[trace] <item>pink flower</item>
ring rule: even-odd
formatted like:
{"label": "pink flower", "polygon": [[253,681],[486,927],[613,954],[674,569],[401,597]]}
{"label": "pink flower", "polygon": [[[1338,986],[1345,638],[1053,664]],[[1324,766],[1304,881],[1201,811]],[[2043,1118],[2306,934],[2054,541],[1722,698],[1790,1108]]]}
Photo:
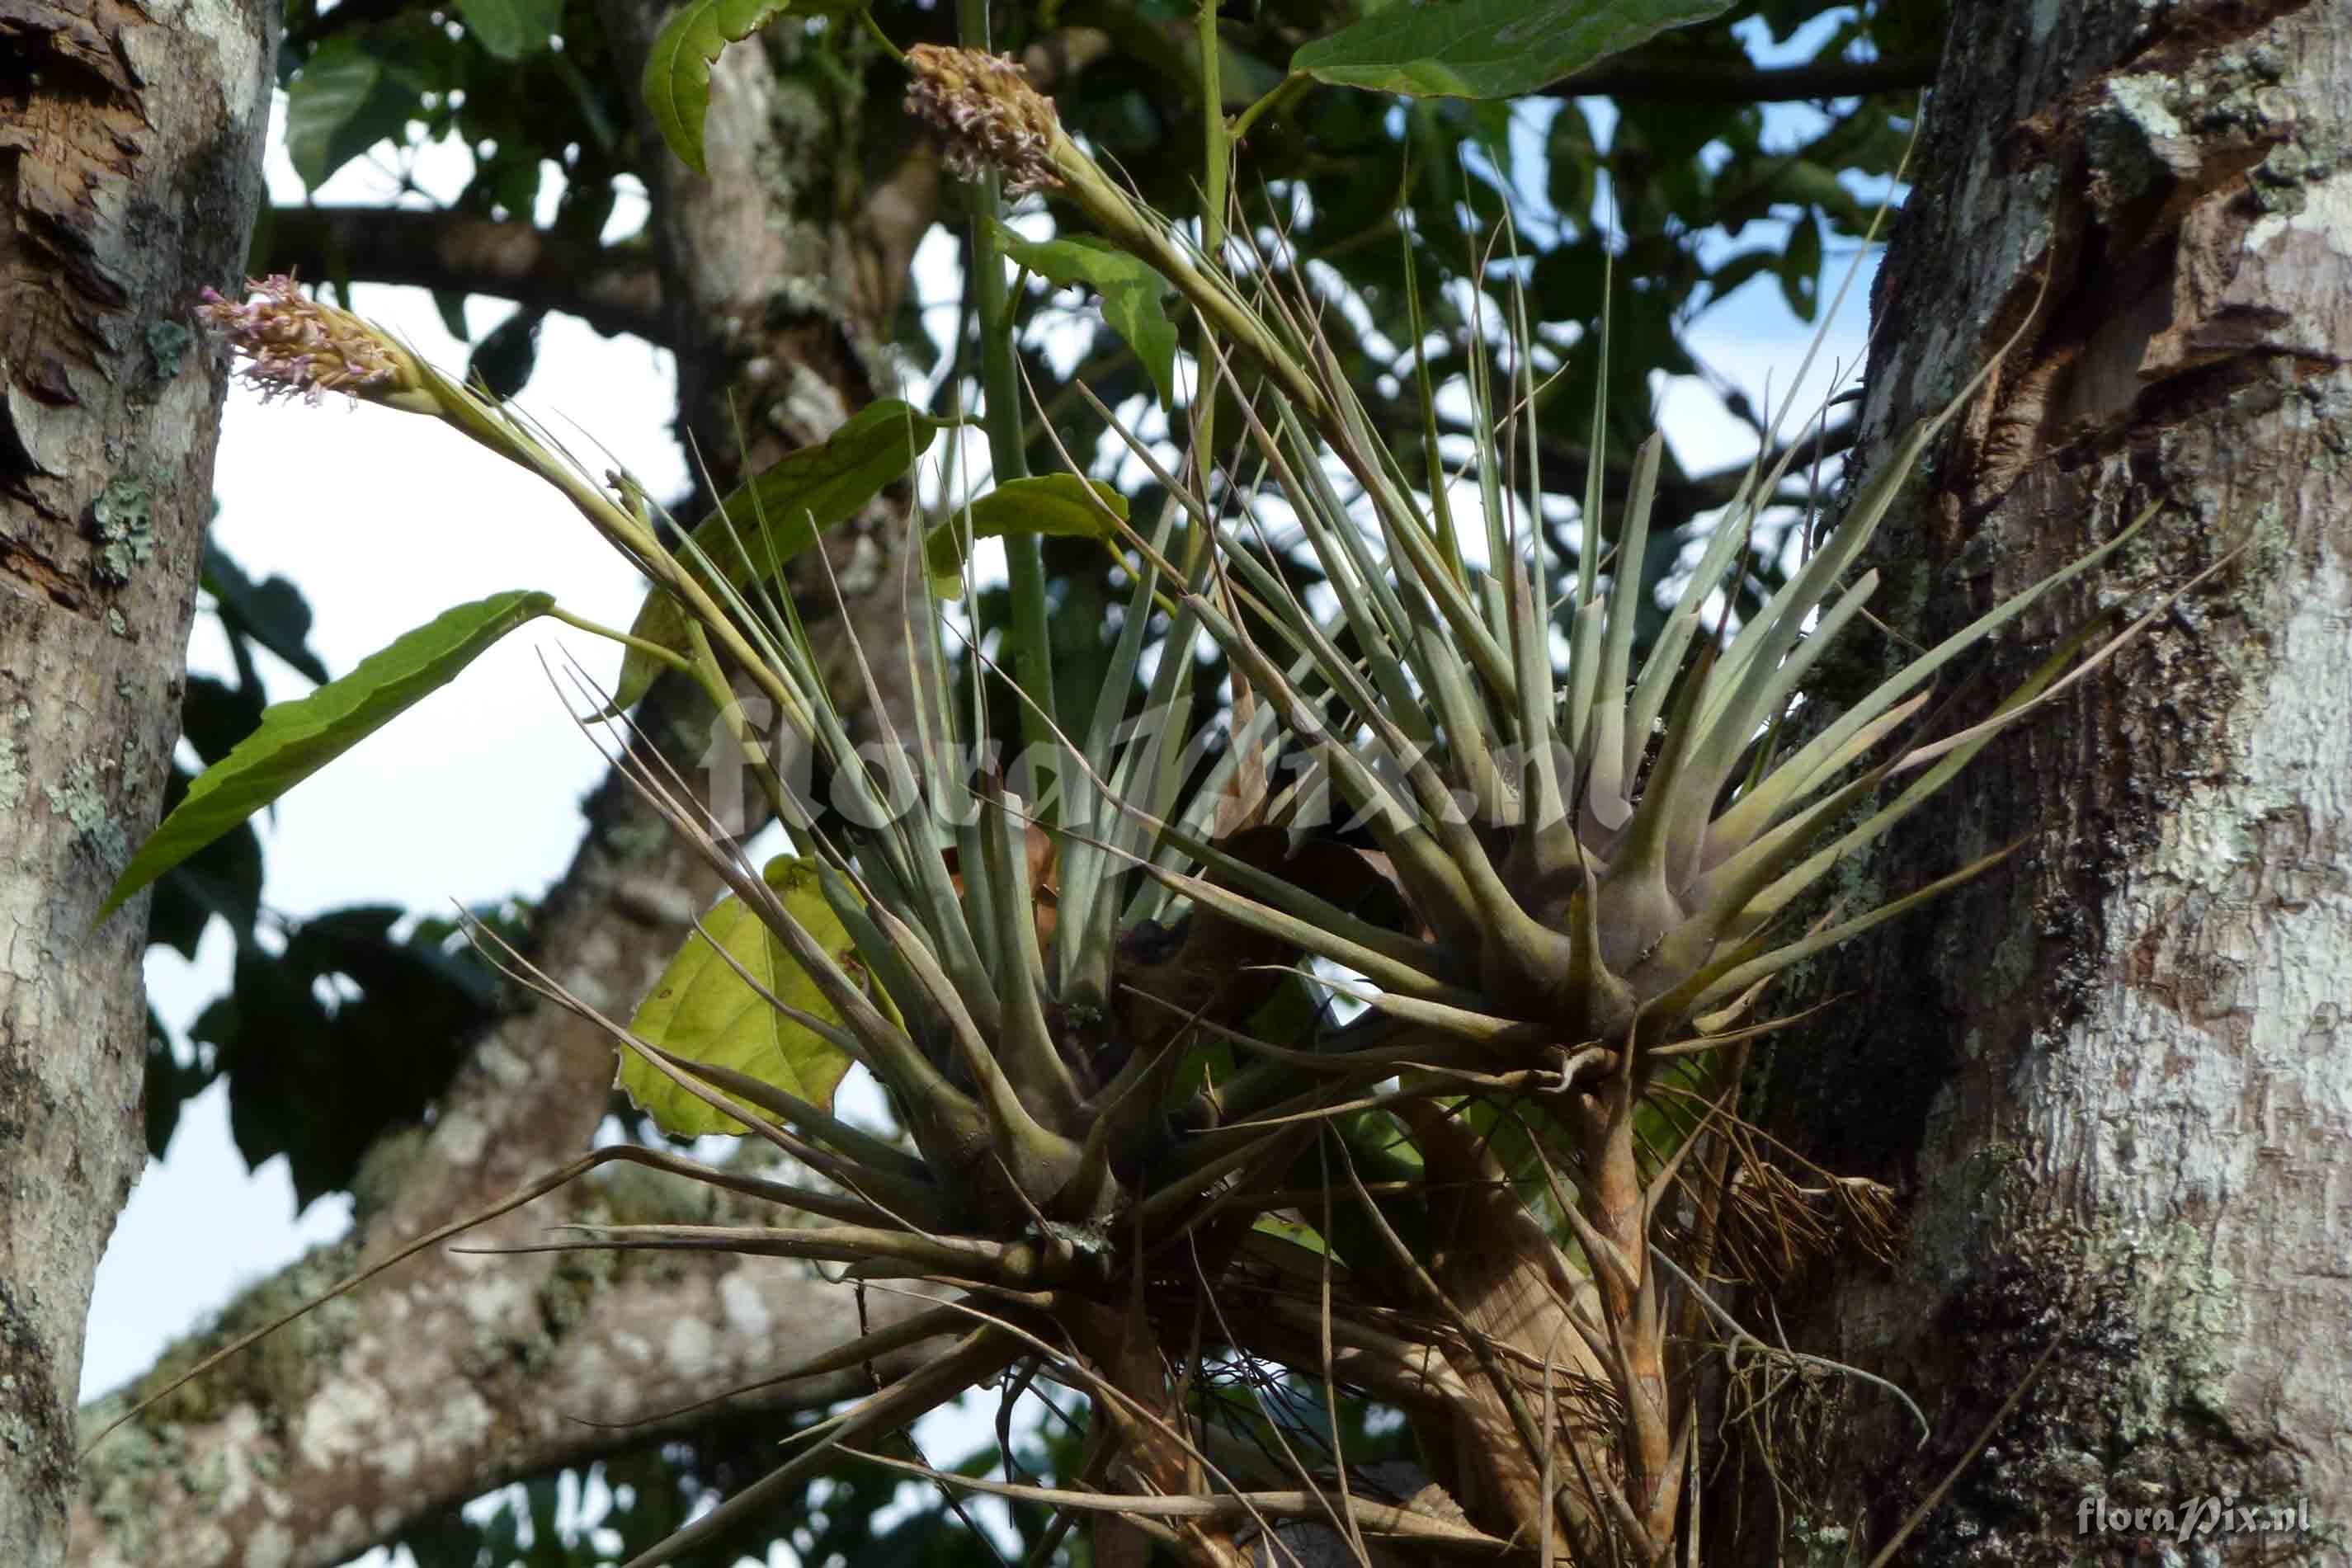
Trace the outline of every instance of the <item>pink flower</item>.
{"label": "pink flower", "polygon": [[314,405],[330,391],[339,391],[354,397],[375,396],[373,389],[394,390],[415,378],[404,373],[405,355],[357,318],[303,296],[292,277],[281,274],[247,283],[257,298],[236,302],[207,287],[196,314],[203,325],[228,338],[232,349],[246,360],[241,376],[262,392],[265,401],[299,394]]}

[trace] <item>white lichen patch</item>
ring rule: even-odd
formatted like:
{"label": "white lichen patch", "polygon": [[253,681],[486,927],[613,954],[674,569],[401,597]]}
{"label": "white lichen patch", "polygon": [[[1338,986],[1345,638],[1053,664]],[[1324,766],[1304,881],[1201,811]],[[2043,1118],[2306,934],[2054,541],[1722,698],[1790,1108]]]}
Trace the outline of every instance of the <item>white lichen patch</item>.
{"label": "white lichen patch", "polygon": [[100,781],[101,768],[84,758],[69,764],[60,783],[46,787],[45,793],[50,810],[68,821],[104,865],[120,867],[129,858],[129,835],[114,816]]}
{"label": "white lichen patch", "polygon": [[2305,186],[2303,209],[2292,214],[2273,214],[2257,221],[2248,231],[2243,244],[2249,252],[2262,252],[2291,231],[2316,234],[2338,256],[2352,257],[2352,167]]}
{"label": "white lichen patch", "polygon": [[430,1420],[433,1445],[462,1457],[477,1450],[485,1443],[495,1423],[495,1412],[478,1392],[469,1385],[461,1385],[452,1388]]}
{"label": "white lichen patch", "polygon": [[736,1336],[748,1340],[765,1341],[774,1323],[760,1283],[751,1278],[749,1268],[739,1268],[726,1274],[719,1282],[718,1292],[727,1325]]}
{"label": "white lichen patch", "polygon": [[387,1479],[396,1485],[404,1482],[415,1474],[421,1452],[420,1446],[414,1438],[403,1437],[383,1441],[375,1452],[376,1467]]}
{"label": "white lichen patch", "polygon": [[2127,75],[2109,78],[2105,88],[2110,103],[2151,140],[2181,138],[2185,133],[2182,126],[2165,100],[2170,88],[2165,78],[2149,75]]}
{"label": "white lichen patch", "polygon": [[382,1385],[369,1378],[337,1377],[321,1384],[304,1406],[293,1447],[306,1467],[326,1469],[370,1450],[377,1444],[393,1408]]}
{"label": "white lichen patch", "polygon": [[[228,1561],[235,1547],[225,1529],[215,1522],[207,1521],[199,1525],[184,1538],[184,1547],[187,1554],[184,1560],[194,1568],[213,1568]],[[150,1563],[142,1563],[138,1568],[150,1568]]]}
{"label": "white lichen patch", "polygon": [[439,1154],[452,1164],[462,1166],[478,1162],[488,1146],[488,1129],[479,1118],[459,1108],[443,1116],[436,1130]]}
{"label": "white lichen patch", "polygon": [[666,1353],[672,1368],[681,1378],[690,1381],[699,1380],[710,1370],[716,1355],[717,1338],[709,1324],[693,1316],[681,1316],[673,1322],[667,1336]]}
{"label": "white lichen patch", "polygon": [[0,816],[12,813],[23,800],[26,784],[23,758],[14,739],[0,735]]}
{"label": "white lichen patch", "polygon": [[476,1053],[474,1061],[502,1087],[510,1090],[520,1090],[529,1082],[531,1074],[531,1064],[520,1055],[493,1038],[487,1041]]}
{"label": "white lichen patch", "polygon": [[530,1317],[536,1305],[532,1287],[511,1270],[497,1267],[503,1260],[484,1256],[473,1260],[482,1270],[468,1279],[460,1292],[460,1303],[468,1320],[480,1329],[496,1329]]}
{"label": "white lichen patch", "polygon": [[100,577],[117,585],[129,582],[136,567],[148,561],[153,554],[152,504],[147,484],[136,476],[121,474],[108,481],[93,507],[93,521],[100,546],[96,566]]}
{"label": "white lichen patch", "polygon": [[294,1537],[285,1526],[274,1521],[265,1521],[254,1530],[248,1537],[241,1568],[287,1568],[293,1559],[295,1544]]}

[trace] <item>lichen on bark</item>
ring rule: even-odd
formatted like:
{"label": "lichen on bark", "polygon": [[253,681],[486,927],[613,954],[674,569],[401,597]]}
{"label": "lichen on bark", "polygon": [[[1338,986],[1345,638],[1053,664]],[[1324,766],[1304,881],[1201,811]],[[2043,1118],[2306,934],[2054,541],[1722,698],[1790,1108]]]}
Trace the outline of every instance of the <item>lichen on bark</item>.
{"label": "lichen on bark", "polygon": [[[1898,1458],[1891,1416],[1860,1405],[1851,1442],[1887,1457],[1843,1476],[1819,1517],[1889,1522],[1950,1465],[2046,1345],[2057,1347],[2032,1393],[1910,1547],[1922,1563],[2071,1562],[2079,1499],[2170,1501],[2208,1490],[2260,1501],[2352,1495],[2340,1414],[2352,1401],[2352,1301],[2316,1279],[2342,1259],[2338,1191],[2352,1174],[2352,1060],[2333,1050],[2352,984],[2352,813],[2347,604],[2351,604],[2352,250],[2322,218],[2352,125],[2352,35],[2314,5],[2148,8],[2116,0],[2042,8],[2012,0],[1950,55],[1923,135],[1920,184],[1881,275],[1887,329],[1869,381],[1869,425],[1881,440],[2012,338],[2011,354],[1909,511],[1884,534],[1894,623],[1929,639],[2156,506],[2157,520],[2094,588],[2021,626],[2002,667],[2029,668],[2065,632],[2242,550],[2219,576],[2169,610],[2100,677],[1980,758],[1931,828],[1895,834],[1870,874],[1895,892],[1950,865],[1958,840],[2022,845],[1999,872],[1814,972],[1812,994],[1861,989],[1876,998],[1859,1028],[1782,1043],[1765,1107],[1823,1163],[1902,1180],[1912,1196],[1909,1245],[1891,1273],[1855,1259],[1784,1305],[1792,1333],[1906,1384],[1938,1421],[1927,1452]],[[2342,1545],[2310,1539],[2287,1560],[2317,1562]]]}

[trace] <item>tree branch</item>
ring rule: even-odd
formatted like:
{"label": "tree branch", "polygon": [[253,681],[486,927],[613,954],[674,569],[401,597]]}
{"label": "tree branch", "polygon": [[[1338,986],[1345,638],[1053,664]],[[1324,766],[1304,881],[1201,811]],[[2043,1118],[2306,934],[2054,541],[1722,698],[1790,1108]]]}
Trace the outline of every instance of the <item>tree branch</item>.
{"label": "tree branch", "polygon": [[267,268],[320,279],[346,274],[358,279],[506,298],[530,308],[574,314],[605,335],[630,332],[661,344],[669,340],[660,276],[649,251],[616,247],[569,248],[552,234],[527,223],[496,220],[452,211],[285,205],[271,209],[266,231]]}
{"label": "tree branch", "polygon": [[[474,1256],[442,1250],[424,1254],[189,1385],[100,1446],[85,1469],[68,1562],[85,1568],[230,1562],[275,1542],[288,1568],[325,1568],[505,1480],[624,1450],[694,1422],[667,1415],[856,1337],[856,1299],[794,1263],[728,1256],[636,1259]],[[363,1218],[347,1240],[312,1254],[252,1291],[207,1334],[167,1353],[153,1373],[85,1416],[105,1416],[225,1339],[310,1298],[423,1232],[478,1209],[581,1152],[604,1116],[613,1075],[613,1047],[593,1026],[545,1005],[509,1020],[485,1038],[450,1087],[431,1128],[404,1134],[416,1146],[384,1207]],[[590,799],[588,835],[533,925],[534,960],[576,994],[622,1015],[649,988],[716,889],[715,875],[615,778]],[[709,1188],[635,1171],[619,1182],[581,1183],[467,1235],[468,1244],[530,1243],[565,1221],[720,1217]],[[730,1409],[781,1411],[832,1401],[866,1387],[862,1370],[761,1391]],[[639,720],[646,734],[680,733],[689,715],[656,697]],[[918,1304],[896,1295],[869,1302],[876,1327],[905,1316]],[[919,1350],[878,1361],[885,1377],[917,1364]],[[734,1218],[769,1218],[756,1204]]]}

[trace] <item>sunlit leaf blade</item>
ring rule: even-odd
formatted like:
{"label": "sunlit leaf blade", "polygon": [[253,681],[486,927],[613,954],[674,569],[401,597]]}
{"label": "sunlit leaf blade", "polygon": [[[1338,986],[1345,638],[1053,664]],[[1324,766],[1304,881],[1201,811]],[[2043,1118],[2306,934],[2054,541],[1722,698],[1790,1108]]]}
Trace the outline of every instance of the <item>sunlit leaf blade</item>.
{"label": "sunlit leaf blade", "polygon": [[649,54],[641,80],[641,92],[666,142],[681,161],[699,173],[707,173],[704,152],[704,125],[709,105],[711,69],[728,44],[742,40],[790,10],[807,16],[832,16],[854,13],[859,5],[839,0],[688,0],[662,28]]}
{"label": "sunlit leaf blade", "polygon": [[163,873],[184,861],[455,676],[502,635],[552,608],[553,595],[533,591],[510,591],[451,609],[364,660],[350,673],[299,699],[269,706],[254,733],[194,781],[183,801],[139,849],[98,914],[100,921]]}
{"label": "sunlit leaf blade", "polygon": [[[828,1109],[850,1060],[840,1049],[776,1010],[761,990],[801,1011],[831,1021],[840,1015],[752,909],[729,895],[704,916],[700,930],[688,937],[632,1019],[631,1031],[679,1057],[746,1074],[822,1109]],[[684,1135],[745,1132],[745,1126],[688,1092],[633,1051],[623,1055],[618,1083],[666,1132]],[[846,968],[857,963],[851,939],[824,896],[814,863],[780,855],[764,868],[762,876],[799,923]]]}
{"label": "sunlit leaf blade", "polygon": [[1672,28],[1708,20],[1730,8],[1728,0],[1462,0],[1454,5],[1397,5],[1297,50],[1291,68],[1326,83],[1412,95],[1494,99],[1531,93]]}
{"label": "sunlit leaf blade", "polygon": [[[809,548],[822,531],[855,515],[885,488],[904,476],[943,425],[898,399],[877,401],[843,423],[826,441],[793,452],[730,494],[690,535],[693,548],[678,552],[684,560],[713,564],[736,589],[769,578]],[[657,589],[648,596],[631,628],[633,636],[682,653],[688,649],[685,615],[669,593]],[[651,656],[633,648],[625,653],[610,713],[623,711],[641,698],[662,666]]]}
{"label": "sunlit leaf blade", "polygon": [[926,558],[935,593],[943,600],[961,597],[964,541],[1021,534],[1106,538],[1114,532],[1113,517],[1123,523],[1128,516],[1128,499],[1108,483],[1061,473],[1002,482],[953,517],[933,528],[925,539]]}
{"label": "sunlit leaf blade", "polygon": [[1166,278],[1148,264],[1093,235],[1071,235],[1046,242],[1028,241],[1011,230],[999,229],[1004,250],[1013,259],[1057,285],[1084,285],[1096,291],[1106,321],[1137,353],[1158,391],[1163,408],[1173,408],[1175,394],[1173,371],[1178,333],[1160,301],[1174,291]]}

